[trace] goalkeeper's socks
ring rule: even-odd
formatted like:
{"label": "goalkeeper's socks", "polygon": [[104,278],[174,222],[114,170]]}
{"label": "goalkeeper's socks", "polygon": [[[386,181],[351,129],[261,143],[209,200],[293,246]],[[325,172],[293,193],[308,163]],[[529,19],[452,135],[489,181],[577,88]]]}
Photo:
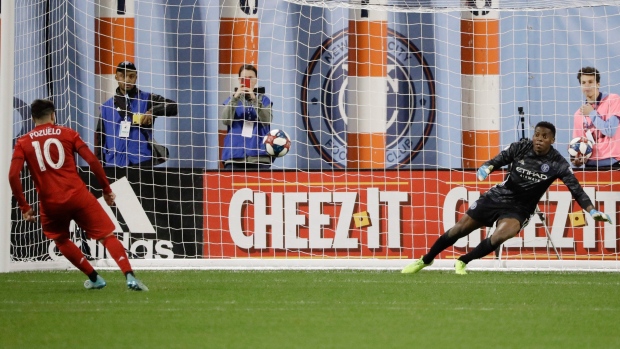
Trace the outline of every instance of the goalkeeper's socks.
{"label": "goalkeeper's socks", "polygon": [[493,252],[498,247],[492,245],[490,238],[486,238],[471,251],[468,253],[460,257],[459,259],[466,264],[475,259],[481,258]]}
{"label": "goalkeeper's socks", "polygon": [[101,241],[104,246],[108,251],[110,255],[115,261],[123,273],[124,274],[132,271],[130,263],[124,247],[120,241],[116,238],[117,237],[113,235],[106,238]]}
{"label": "goalkeeper's socks", "polygon": [[[95,270],[81,251],[72,241],[67,238],[55,240],[56,245],[59,250],[72,264],[86,275],[90,276]],[[96,274],[95,279],[96,281]]]}
{"label": "goalkeeper's socks", "polygon": [[458,239],[457,237],[451,237],[450,238],[448,234],[450,230],[449,230],[439,237],[433,245],[427,254],[422,257],[423,262],[426,264],[430,264],[434,259],[437,255],[447,248],[453,245]]}

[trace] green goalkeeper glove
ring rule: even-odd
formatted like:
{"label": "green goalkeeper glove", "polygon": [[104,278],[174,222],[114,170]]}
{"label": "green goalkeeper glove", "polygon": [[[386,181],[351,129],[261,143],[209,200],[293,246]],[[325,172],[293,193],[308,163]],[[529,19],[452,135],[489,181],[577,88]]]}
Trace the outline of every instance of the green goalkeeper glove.
{"label": "green goalkeeper glove", "polygon": [[611,219],[609,215],[603,212],[599,211],[595,209],[592,209],[589,213],[595,221],[604,221],[609,223],[612,224],[612,223]]}

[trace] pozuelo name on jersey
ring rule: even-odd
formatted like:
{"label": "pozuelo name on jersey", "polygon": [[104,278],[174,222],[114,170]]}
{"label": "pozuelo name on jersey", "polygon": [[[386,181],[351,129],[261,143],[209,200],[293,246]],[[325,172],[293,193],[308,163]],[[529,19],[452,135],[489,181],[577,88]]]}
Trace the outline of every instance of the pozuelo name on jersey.
{"label": "pozuelo name on jersey", "polygon": [[59,135],[61,134],[61,130],[62,129],[58,128],[49,127],[44,129],[40,130],[33,131],[29,133],[30,138],[32,139],[36,137],[48,136],[53,135]]}

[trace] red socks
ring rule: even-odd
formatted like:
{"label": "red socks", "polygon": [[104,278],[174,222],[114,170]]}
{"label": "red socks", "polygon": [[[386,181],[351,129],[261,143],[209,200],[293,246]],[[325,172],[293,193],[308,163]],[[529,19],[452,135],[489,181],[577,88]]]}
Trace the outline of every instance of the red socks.
{"label": "red socks", "polygon": [[[78,269],[88,276],[94,272],[94,268],[89,262],[81,251],[72,241],[67,238],[55,240],[56,245],[60,252]],[[112,235],[100,241],[107,250],[110,256],[114,259],[121,270],[125,275],[132,272],[132,270],[128,257],[122,244],[114,235]]]}
{"label": "red socks", "polygon": [[72,241],[67,238],[63,239],[55,240],[55,243],[60,252],[77,268],[81,271],[88,276],[95,270],[81,251]]}
{"label": "red socks", "polygon": [[115,260],[121,271],[125,274],[132,272],[132,269],[127,255],[124,247],[120,241],[113,234],[99,241],[103,244],[103,245],[108,251],[109,255]]}

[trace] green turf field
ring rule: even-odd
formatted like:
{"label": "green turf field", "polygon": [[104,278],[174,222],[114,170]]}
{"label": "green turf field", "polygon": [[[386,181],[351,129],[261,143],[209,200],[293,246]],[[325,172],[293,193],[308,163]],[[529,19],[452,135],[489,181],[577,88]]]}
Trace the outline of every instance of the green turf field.
{"label": "green turf field", "polygon": [[48,272],[0,274],[0,348],[343,348],[620,348],[620,273],[541,273],[473,272],[463,277],[446,272],[425,270],[415,275],[403,275],[395,271],[184,271],[139,272],[139,276],[152,290],[145,293],[126,291],[121,272],[105,271],[101,273],[109,285],[103,290],[85,290],[82,285],[85,277],[77,272]]}

